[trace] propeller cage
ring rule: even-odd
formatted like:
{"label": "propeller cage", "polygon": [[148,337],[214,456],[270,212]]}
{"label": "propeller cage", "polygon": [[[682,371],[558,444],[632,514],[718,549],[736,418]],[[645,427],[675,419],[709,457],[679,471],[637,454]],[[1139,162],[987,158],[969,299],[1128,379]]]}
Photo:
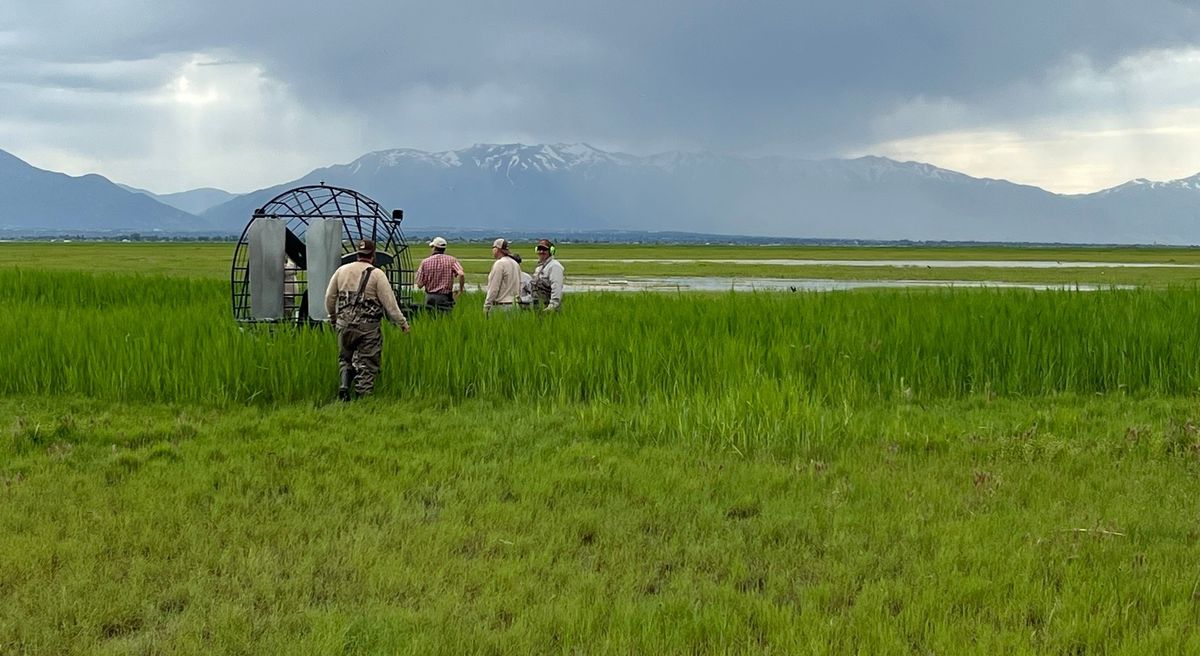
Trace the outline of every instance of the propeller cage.
{"label": "propeller cage", "polygon": [[308,324],[328,321],[324,303],[325,291],[334,272],[340,265],[356,260],[356,245],[362,238],[376,242],[375,267],[385,273],[401,307],[407,310],[413,308],[414,269],[408,246],[400,227],[403,217],[401,209],[386,214],[377,202],[353,190],[320,184],[294,188],[277,196],[255,211],[236,245],[231,268],[231,297],[233,316],[239,323],[277,323]]}

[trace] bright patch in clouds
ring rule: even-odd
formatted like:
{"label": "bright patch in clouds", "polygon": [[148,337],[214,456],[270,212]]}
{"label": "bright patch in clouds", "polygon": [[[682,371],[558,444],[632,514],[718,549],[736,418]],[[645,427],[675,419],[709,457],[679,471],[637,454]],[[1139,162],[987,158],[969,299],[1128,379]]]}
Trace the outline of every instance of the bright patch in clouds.
{"label": "bright patch in clouds", "polygon": [[349,158],[362,154],[355,116],[323,115],[305,110],[291,95],[287,86],[266,76],[257,64],[241,62],[224,63],[205,57],[195,57],[177,70],[169,83],[147,101],[147,112],[152,118],[151,145],[144,157],[108,165],[113,177],[125,180],[139,180],[152,168],[154,177],[166,180],[167,191],[214,185],[235,192],[268,186],[303,175],[314,168],[314,155]]}
{"label": "bright patch in clouds", "polygon": [[1190,176],[1200,171],[1200,110],[1178,110],[1155,118],[1155,122],[1138,127],[1114,126],[1101,117],[1085,128],[1061,126],[1027,126],[1018,131],[984,131],[944,133],[881,144],[871,151],[896,159],[923,161],[978,177],[996,178],[1034,185],[1059,193],[1088,193],[1142,177],[1160,180],[1171,180]]}
{"label": "bright patch in clouds", "polygon": [[202,92],[193,89],[189,79],[185,76],[181,75],[174,83],[175,90],[171,98],[176,103],[188,105],[199,105],[210,104],[218,101],[220,96],[214,87]]}
{"label": "bright patch in clouds", "polygon": [[[1062,193],[1088,193],[1138,178],[1169,180],[1195,175],[1200,167],[1200,49],[1149,52],[1122,60],[1106,71],[1097,71],[1086,61],[1074,60],[1051,74],[1043,86],[1010,90],[1010,96],[974,106],[943,100],[915,99],[876,121],[879,133],[910,133],[915,135],[890,139],[864,149],[857,154],[879,154],[897,159],[923,161],[976,176],[1006,179]],[[986,120],[1006,100],[1018,105],[1035,103],[1041,114],[1026,114],[1025,118]]]}
{"label": "bright patch in clouds", "polygon": [[[267,76],[260,66],[250,62],[230,61],[206,53],[112,65],[70,66],[74,87],[45,88],[27,105],[0,119],[0,146],[40,167],[76,175],[98,172],[116,181],[165,193],[212,185],[238,193],[297,178],[320,165],[352,159],[367,150],[359,116],[327,109],[318,111],[303,107],[284,84]],[[157,77],[158,85],[144,83]]]}

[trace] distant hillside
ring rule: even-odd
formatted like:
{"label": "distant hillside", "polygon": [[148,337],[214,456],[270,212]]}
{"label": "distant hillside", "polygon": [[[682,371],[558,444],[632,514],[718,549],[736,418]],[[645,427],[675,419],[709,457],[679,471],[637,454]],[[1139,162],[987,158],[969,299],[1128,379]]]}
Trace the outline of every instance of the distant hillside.
{"label": "distant hillside", "polygon": [[75,177],[36,168],[0,149],[0,230],[36,233],[63,231],[115,231],[120,230],[150,232],[160,231],[175,232],[201,231],[211,229],[202,220],[193,215],[140,194],[127,191],[103,177],[94,174]]}
{"label": "distant hillside", "polygon": [[186,191],[167,194],[156,194],[147,190],[126,185],[118,184],[121,188],[149,196],[163,203],[192,214],[199,214],[215,206],[232,200],[237,195],[215,188],[200,188]]}

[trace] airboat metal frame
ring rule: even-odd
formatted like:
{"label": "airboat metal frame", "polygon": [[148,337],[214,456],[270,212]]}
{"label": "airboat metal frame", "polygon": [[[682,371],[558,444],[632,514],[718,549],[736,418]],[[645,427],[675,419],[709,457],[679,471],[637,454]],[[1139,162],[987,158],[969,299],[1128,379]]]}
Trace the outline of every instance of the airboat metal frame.
{"label": "airboat metal frame", "polygon": [[[408,244],[400,227],[404,211],[397,209],[389,214],[375,201],[353,190],[321,184],[293,188],[278,195],[256,210],[241,235],[235,248],[230,275],[232,313],[238,323],[311,324],[327,320],[321,301],[334,267],[356,260],[356,243],[363,238],[376,241],[376,267],[385,273],[401,307],[408,310],[413,308],[414,270]],[[315,277],[310,275],[310,238],[315,247],[312,257]],[[282,288],[282,298],[276,297]],[[310,294],[310,283],[315,286]]]}

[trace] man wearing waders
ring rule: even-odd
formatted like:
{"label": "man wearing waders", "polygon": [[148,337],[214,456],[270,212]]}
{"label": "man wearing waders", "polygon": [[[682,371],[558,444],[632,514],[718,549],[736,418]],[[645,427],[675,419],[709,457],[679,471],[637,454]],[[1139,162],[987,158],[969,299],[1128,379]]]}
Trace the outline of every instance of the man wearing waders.
{"label": "man wearing waders", "polygon": [[384,315],[405,332],[409,333],[409,325],[399,306],[385,273],[373,267],[376,247],[373,241],[364,239],[357,243],[357,261],[343,265],[335,271],[326,292],[325,305],[331,321],[338,333],[340,374],[339,400],[350,401],[352,387],[360,397],[371,394],[380,366],[382,347],[382,334],[380,323]]}
{"label": "man wearing waders", "polygon": [[531,286],[536,301],[543,307],[545,312],[554,312],[559,310],[562,304],[564,281],[564,267],[554,256],[556,250],[554,244],[546,239],[540,239],[535,246],[538,258],[538,264],[532,277]]}

